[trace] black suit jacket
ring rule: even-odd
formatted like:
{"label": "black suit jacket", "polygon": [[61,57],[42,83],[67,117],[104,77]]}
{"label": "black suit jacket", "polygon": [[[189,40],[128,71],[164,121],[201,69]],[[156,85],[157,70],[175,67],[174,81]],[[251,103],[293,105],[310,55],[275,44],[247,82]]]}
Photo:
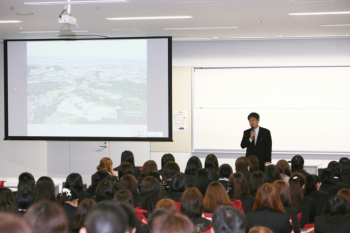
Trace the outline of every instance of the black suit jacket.
{"label": "black suit jacket", "polygon": [[241,147],[242,149],[247,148],[246,151],[246,157],[253,155],[257,156],[259,160],[259,170],[265,171],[264,170],[264,163],[267,162],[271,162],[272,141],[270,132],[269,130],[262,127],[259,128],[259,129],[257,141],[255,146],[254,139],[251,143],[249,139],[250,137],[251,129],[245,130],[243,136],[241,143]]}
{"label": "black suit jacket", "polygon": [[332,222],[325,219],[324,218],[322,215],[315,217],[315,233],[349,233],[350,231],[350,223],[349,225],[350,220],[350,216],[345,216],[347,217],[341,216],[340,218],[340,216]]}
{"label": "black suit jacket", "polygon": [[249,232],[249,229],[255,226],[264,226],[269,228],[275,233],[290,233],[291,231],[291,226],[289,220],[289,216],[286,214],[270,209],[267,207],[263,208],[265,209],[254,210],[256,211],[251,212],[246,215],[246,224],[247,222],[246,232]]}

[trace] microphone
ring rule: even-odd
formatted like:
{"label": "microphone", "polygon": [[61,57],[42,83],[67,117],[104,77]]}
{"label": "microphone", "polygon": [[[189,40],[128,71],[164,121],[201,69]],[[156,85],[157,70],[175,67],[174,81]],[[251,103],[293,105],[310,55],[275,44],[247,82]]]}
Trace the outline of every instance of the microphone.
{"label": "microphone", "polygon": [[254,127],[251,127],[251,131],[255,132],[254,131]]}

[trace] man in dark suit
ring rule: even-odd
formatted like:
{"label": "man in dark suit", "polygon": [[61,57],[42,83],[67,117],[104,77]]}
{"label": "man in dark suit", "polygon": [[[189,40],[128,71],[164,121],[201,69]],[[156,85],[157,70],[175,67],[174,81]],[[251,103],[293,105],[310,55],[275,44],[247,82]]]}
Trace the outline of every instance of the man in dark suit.
{"label": "man in dark suit", "polygon": [[244,131],[243,137],[241,143],[241,147],[242,149],[246,148],[246,157],[253,155],[257,156],[259,160],[259,170],[264,171],[265,168],[271,161],[272,141],[270,131],[266,129],[259,126],[260,118],[258,113],[252,112],[248,117],[249,123],[251,127],[250,129]]}

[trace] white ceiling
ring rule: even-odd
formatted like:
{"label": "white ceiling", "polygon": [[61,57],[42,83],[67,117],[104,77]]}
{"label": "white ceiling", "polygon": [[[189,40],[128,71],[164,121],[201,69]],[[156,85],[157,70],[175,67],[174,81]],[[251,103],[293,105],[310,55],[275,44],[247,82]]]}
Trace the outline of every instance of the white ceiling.
{"label": "white ceiling", "polygon": [[[339,15],[293,16],[287,13],[312,12],[329,12],[350,11],[350,0],[127,0],[127,2],[117,3],[76,4],[72,5],[71,15],[77,19],[79,29],[74,26],[69,27],[73,30],[87,30],[90,32],[78,32],[74,34],[86,37],[97,35],[109,37],[169,36],[173,36],[173,40],[216,40],[253,39],[328,38],[350,38],[350,26],[338,26],[326,27],[320,25],[350,24],[350,14]],[[0,24],[0,40],[9,39],[48,38],[56,38],[60,34],[56,32],[48,33],[22,33],[33,31],[60,31],[63,25],[58,23],[58,17],[64,8],[64,4],[60,5],[49,5],[41,6],[23,4],[24,2],[53,1],[63,1],[61,0],[0,0],[0,20],[20,20],[22,23]],[[190,16],[194,18],[182,19],[143,20],[111,21],[104,19],[110,17],[136,17],[139,16]],[[197,28],[200,27],[239,27],[235,29],[185,30],[165,30],[165,28]],[[21,16],[16,13],[34,13],[30,16]],[[68,25],[63,27],[68,30]]]}

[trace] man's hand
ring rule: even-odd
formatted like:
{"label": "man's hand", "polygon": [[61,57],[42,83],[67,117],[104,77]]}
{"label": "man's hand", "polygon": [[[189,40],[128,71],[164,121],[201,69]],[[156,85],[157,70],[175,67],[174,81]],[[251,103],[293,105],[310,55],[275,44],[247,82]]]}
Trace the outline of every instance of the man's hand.
{"label": "man's hand", "polygon": [[265,162],[264,165],[265,167],[269,165],[270,164],[272,163],[270,162]]}
{"label": "man's hand", "polygon": [[255,137],[255,132],[253,131],[251,131],[250,137],[250,141],[251,139],[253,141]]}

